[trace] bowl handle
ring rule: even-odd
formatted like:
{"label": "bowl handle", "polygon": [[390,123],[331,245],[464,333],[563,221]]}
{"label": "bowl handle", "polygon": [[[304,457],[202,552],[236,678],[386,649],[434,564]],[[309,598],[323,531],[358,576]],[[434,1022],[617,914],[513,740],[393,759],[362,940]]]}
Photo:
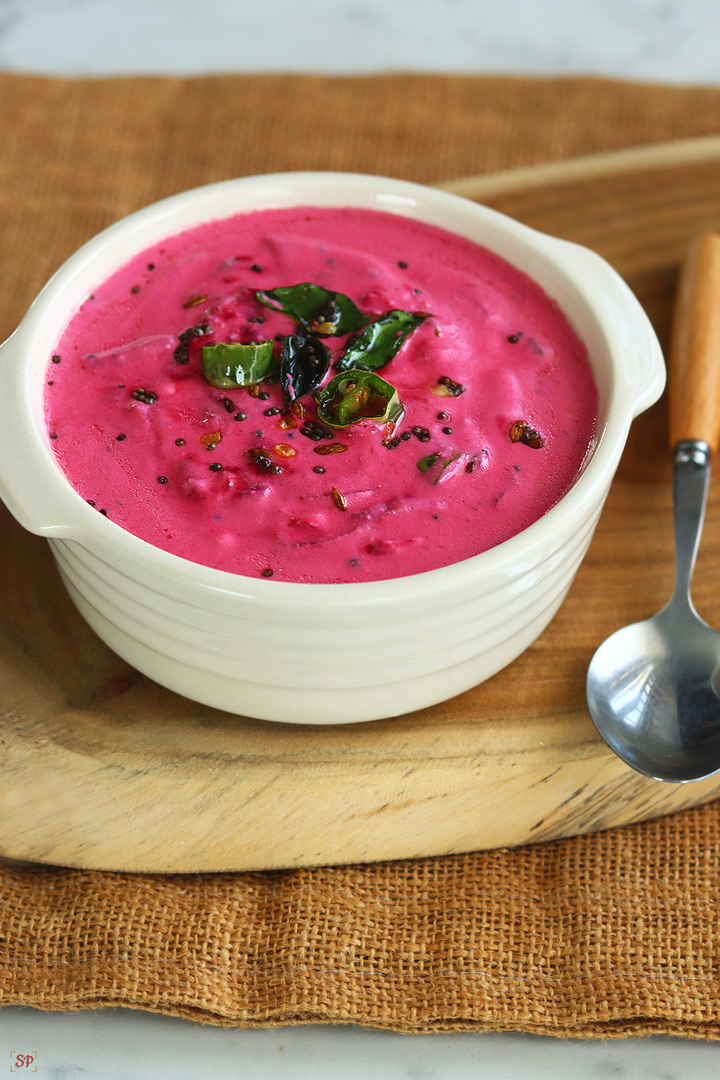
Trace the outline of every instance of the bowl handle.
{"label": "bowl handle", "polygon": [[662,393],[666,383],[666,370],[664,358],[654,329],[647,315],[629,286],[620,275],[605,259],[590,249],[572,242],[552,238],[552,244],[562,246],[570,275],[591,295],[601,324],[610,328],[625,342],[620,399],[628,403],[631,420],[656,402]]}

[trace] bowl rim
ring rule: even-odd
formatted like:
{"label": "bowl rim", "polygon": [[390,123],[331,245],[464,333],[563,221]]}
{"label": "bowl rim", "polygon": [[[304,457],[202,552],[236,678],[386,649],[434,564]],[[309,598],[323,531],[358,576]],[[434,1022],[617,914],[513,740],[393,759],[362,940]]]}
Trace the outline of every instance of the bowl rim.
{"label": "bowl rim", "polygon": [[[59,267],[40,292],[15,332],[0,347],[0,375],[12,392],[0,396],[0,495],[20,522],[31,531],[52,538],[78,541],[87,547],[118,552],[162,577],[256,600],[296,604],[307,603],[307,587],[313,588],[313,603],[323,605],[345,601],[392,602],[422,594],[439,596],[467,584],[468,576],[496,574],[536,552],[560,546],[567,529],[590,513],[609,487],[634,417],[659,398],[665,384],[665,367],[654,330],[636,298],[615,271],[599,255],[579,245],[544,234],[490,208],[438,188],[373,174],[299,171],[241,177],[203,185],[154,202],[118,220],[88,240]],[[67,480],[52,452],[44,422],[39,426],[33,405],[37,394],[29,363],[40,338],[45,340],[45,368],[59,333],[49,345],[47,323],[58,322],[58,310],[65,312],[62,329],[88,291],[80,283],[103,280],[135,254],[166,237],[198,224],[269,205],[365,205],[429,221],[455,232],[441,217],[470,219],[490,231],[485,246],[494,251],[497,243],[530,252],[567,280],[605,335],[611,382],[606,419],[579,475],[565,494],[530,526],[492,548],[449,565],[401,577],[349,583],[304,583],[251,577],[198,564],[152,545],[92,509]],[[632,377],[622,364],[621,328],[632,327],[646,365]],[[12,460],[12,446],[23,445],[23,461]],[[45,489],[41,497],[34,493],[32,480],[38,476]],[[17,349],[26,354],[23,363],[10,362]],[[108,264],[91,279],[89,272],[105,259]],[[75,306],[64,298],[75,294]],[[225,211],[236,199],[241,205]]]}

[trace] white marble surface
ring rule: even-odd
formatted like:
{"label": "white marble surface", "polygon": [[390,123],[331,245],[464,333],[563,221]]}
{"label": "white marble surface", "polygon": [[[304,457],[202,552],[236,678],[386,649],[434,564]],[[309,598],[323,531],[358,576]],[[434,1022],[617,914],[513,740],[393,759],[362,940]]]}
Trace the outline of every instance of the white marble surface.
{"label": "white marble surface", "polygon": [[[633,79],[720,84],[720,6],[716,0],[503,0],[305,0],[204,0],[0,0],[0,68],[63,75],[134,73],[297,70],[318,72],[425,71],[544,73],[594,73]],[[510,1034],[405,1036],[340,1027],[313,1027],[264,1031],[225,1030],[130,1010],[48,1014],[30,1009],[0,1009],[0,1073],[11,1070],[11,1053],[34,1054],[35,1060],[15,1072],[41,1077],[140,1080],[250,1077],[379,1080],[452,1078],[456,1080],[546,1080],[557,1076],[580,1080],[610,1078],[708,1080],[720,1076],[720,1046],[661,1038],[604,1042],[584,1042]]]}
{"label": "white marble surface", "polygon": [[0,1073],[12,1050],[36,1058],[31,1065],[18,1068],[19,1075],[28,1075],[37,1064],[38,1077],[66,1080],[118,1078],[122,1080],[196,1080],[217,1077],[221,1080],[426,1080],[631,1080],[709,1080],[720,1075],[720,1048],[717,1044],[661,1039],[597,1042],[561,1040],[508,1033],[409,1036],[342,1026],[255,1030],[219,1029],[146,1013],[112,1010],[74,1014],[44,1014],[36,1011],[10,1008],[0,1011]]}
{"label": "white marble surface", "polygon": [[503,0],[305,0],[263,0],[121,0],[0,0],[0,67],[63,74],[103,74],[111,72],[179,72],[295,70],[344,73],[395,70],[554,73],[592,72],[644,80],[720,82],[718,0]]}

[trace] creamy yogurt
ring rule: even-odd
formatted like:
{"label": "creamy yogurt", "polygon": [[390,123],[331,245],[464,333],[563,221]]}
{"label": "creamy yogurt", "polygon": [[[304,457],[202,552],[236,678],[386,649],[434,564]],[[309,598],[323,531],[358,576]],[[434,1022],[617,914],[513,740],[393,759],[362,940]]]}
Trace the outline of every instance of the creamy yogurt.
{"label": "creamy yogurt", "polygon": [[[46,416],[51,445],[71,485],[101,514],[151,544],[190,560],[235,573],[298,582],[357,582],[409,575],[447,565],[486,550],[523,530],[553,506],[574,483],[594,445],[598,398],[586,350],[553,299],[518,269],[469,240],[398,215],[360,209],[292,208],[257,212],[195,227],[143,252],[97,287],[69,322],[47,367]],[[394,407],[385,417],[337,426],[337,395],[318,418],[318,399],[354,345],[390,312],[404,312],[412,324],[392,357],[373,373],[394,392]],[[363,325],[340,334],[322,317],[309,332],[273,298],[273,292],[309,282],[355,305]],[[203,374],[217,344],[250,345],[268,341],[273,359],[268,376],[247,386],[212,386]],[[278,374],[287,338],[316,341],[329,366],[316,387],[291,401],[297,382]]]}

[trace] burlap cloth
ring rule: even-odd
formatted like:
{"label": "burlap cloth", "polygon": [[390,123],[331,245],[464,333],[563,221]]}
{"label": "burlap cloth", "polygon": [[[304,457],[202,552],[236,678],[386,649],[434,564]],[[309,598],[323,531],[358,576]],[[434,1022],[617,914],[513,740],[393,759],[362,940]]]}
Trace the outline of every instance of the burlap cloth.
{"label": "burlap cloth", "polygon": [[[345,1021],[406,1031],[518,1030],[593,1038],[660,1033],[719,1039],[720,805],[713,804],[672,817],[591,836],[519,849],[376,865],[258,873],[164,877],[0,866],[0,1003],[63,1009],[108,1005],[132,1006],[219,1024],[253,1025]],[[425,182],[680,137],[720,132],[720,91],[697,88],[660,88],[587,79],[551,80],[412,76],[356,78],[252,77],[65,81],[0,75],[0,336],[9,333],[41,284],[65,256],[99,228],[140,205],[189,186],[252,172],[304,168],[343,169],[390,174]]]}

